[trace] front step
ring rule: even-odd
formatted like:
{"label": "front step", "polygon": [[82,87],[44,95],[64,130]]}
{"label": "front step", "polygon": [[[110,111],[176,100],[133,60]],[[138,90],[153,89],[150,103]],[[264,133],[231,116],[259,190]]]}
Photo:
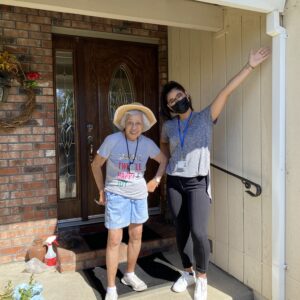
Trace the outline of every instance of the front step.
{"label": "front step", "polygon": [[[58,262],[59,262],[58,270],[61,272],[72,271],[76,271],[93,268],[99,266],[105,265],[105,246],[100,249],[91,249],[83,237],[86,230],[77,228],[74,230],[69,230],[58,234],[61,240],[60,245],[57,249]],[[156,253],[173,249],[176,247],[176,241],[174,227],[168,224],[166,224],[158,218],[151,218],[146,226],[152,231],[159,236],[150,240],[143,241],[139,257],[147,256]],[[121,243],[119,258],[119,262],[126,262],[127,258],[127,244]],[[96,226],[99,228],[104,226],[99,224]],[[103,233],[104,228],[102,228]]]}

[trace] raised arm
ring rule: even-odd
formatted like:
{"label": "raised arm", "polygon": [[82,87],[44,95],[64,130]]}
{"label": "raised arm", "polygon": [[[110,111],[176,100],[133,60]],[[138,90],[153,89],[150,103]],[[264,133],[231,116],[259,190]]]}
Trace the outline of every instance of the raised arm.
{"label": "raised arm", "polygon": [[257,66],[267,59],[270,56],[271,52],[270,48],[266,47],[263,47],[256,51],[251,50],[247,64],[242,68],[240,72],[233,77],[228,83],[219,93],[213,101],[211,106],[211,110],[212,120],[214,121],[218,118],[224,107],[230,94],[245,80],[252,71]]}
{"label": "raised arm", "polygon": [[107,159],[101,156],[97,155],[96,155],[91,165],[93,175],[97,186],[99,191],[99,200],[95,202],[100,205],[105,205],[106,200],[105,197],[104,188],[104,184],[102,168],[106,160]]}

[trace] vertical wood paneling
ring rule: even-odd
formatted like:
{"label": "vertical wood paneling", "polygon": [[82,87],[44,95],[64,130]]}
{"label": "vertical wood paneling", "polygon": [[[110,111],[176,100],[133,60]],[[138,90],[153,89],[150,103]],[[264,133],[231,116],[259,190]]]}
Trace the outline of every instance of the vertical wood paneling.
{"label": "vertical wood paneling", "polygon": [[[244,216],[243,197],[244,191],[241,182],[231,176],[228,176],[228,183],[229,239],[229,272],[241,281],[243,280],[244,254]],[[237,174],[242,174],[243,159],[242,154],[242,132],[243,126],[242,121],[242,88],[240,87],[231,95],[227,105],[226,115],[227,123],[227,130],[226,134],[227,144],[227,149],[228,169]],[[227,28],[226,50],[227,54],[227,76],[228,80],[240,71],[242,64],[242,54],[241,50],[242,46],[241,35],[241,16],[237,14],[229,14],[226,19],[228,23]]]}
{"label": "vertical wood paneling", "polygon": [[201,72],[201,88],[200,92],[201,104],[201,109],[205,108],[205,107],[211,103],[213,94],[212,89],[213,89],[212,66],[212,58],[213,48],[212,50],[213,42],[213,34],[209,32],[203,32],[202,30],[201,35]]}
{"label": "vertical wood paneling", "polygon": [[[298,299],[300,294],[300,282],[297,280],[292,277],[294,276],[287,276],[286,281],[286,299],[290,300]],[[296,267],[299,268],[299,264],[297,264]]]}
{"label": "vertical wood paneling", "polygon": [[299,58],[300,40],[299,36],[300,28],[300,4],[297,0],[287,1],[284,19],[284,25],[287,29],[288,36],[286,44],[286,178],[286,232],[286,262],[288,267],[286,273],[286,299],[299,299],[300,291],[300,257],[299,253],[300,245],[300,217],[299,219],[300,203],[299,199],[300,189],[299,181],[300,175],[300,162],[299,158],[300,140],[300,129],[299,122],[300,100],[299,102],[300,86],[299,82],[300,74],[300,62]]}
{"label": "vertical wood paneling", "polygon": [[262,295],[267,299],[272,299],[272,265],[267,264],[263,263],[262,266]]}
{"label": "vertical wood paneling", "polygon": [[215,258],[215,263],[223,269],[223,270],[228,271],[228,238],[229,240],[228,231],[228,214],[227,191],[227,186],[226,175],[222,172],[218,170],[214,170],[214,182],[218,184],[218,188],[215,188],[214,199],[213,199],[215,207],[215,240],[214,254]]}
{"label": "vertical wood paneling", "polygon": [[180,42],[177,46],[180,52],[180,75],[179,73],[180,81],[179,81],[189,92],[190,88],[190,37],[190,30],[186,29],[180,29]]}
{"label": "vertical wood paneling", "polygon": [[[255,181],[261,182],[261,138],[260,131],[261,133],[260,106],[260,67],[257,67],[247,79],[243,85],[243,171],[245,176],[249,176]],[[243,43],[242,48],[242,58],[244,64],[248,61],[249,52],[252,48],[256,49],[260,47],[260,17],[253,15],[245,15],[242,19],[242,39]]]}
{"label": "vertical wood paneling", "polygon": [[251,256],[247,254],[245,254],[244,259],[244,274],[245,272],[244,279],[244,283],[255,290],[256,292],[261,294],[262,277],[261,274],[261,265],[257,263],[257,260]]}
{"label": "vertical wood paneling", "polygon": [[169,27],[168,28],[168,64],[168,74],[170,79],[170,75],[174,73],[174,67],[175,69],[174,60],[174,39],[175,31],[173,28]]}
{"label": "vertical wood paneling", "polygon": [[[261,123],[260,100],[260,67],[257,67],[247,79],[243,86],[243,173],[245,177],[250,178],[254,181],[261,183]],[[261,197],[254,198],[245,193],[244,200],[244,228],[245,250],[245,258],[244,279],[246,283],[250,283],[255,290],[261,293],[262,270],[261,266],[262,254]],[[243,52],[243,58],[246,63],[250,49],[260,47],[260,15],[249,14],[242,17],[242,30]]]}
{"label": "vertical wood paneling", "polygon": [[[228,270],[228,212],[227,189],[227,175],[222,172],[214,170],[214,178],[215,182],[218,182],[218,187],[215,191],[214,197],[215,211],[215,230],[216,234],[215,253],[215,261],[219,266],[225,270]],[[225,48],[226,38],[225,34],[214,35],[213,42],[213,96],[214,98],[226,84],[226,46]],[[213,143],[214,143],[213,161],[226,169],[227,167],[227,156],[226,133],[226,107],[220,116],[218,122],[214,129]]]}
{"label": "vertical wood paneling", "polygon": [[[200,93],[201,103],[201,109],[205,108],[205,107],[211,103],[212,99],[212,89],[213,85],[212,74],[212,52],[213,54],[212,48],[213,44],[212,40],[213,34],[209,32],[203,32],[202,30],[201,35],[201,89]],[[215,250],[216,238],[215,227],[216,229],[215,222],[215,201],[212,201],[209,223],[209,228],[208,232],[209,236],[213,243],[213,252],[210,258],[212,262],[215,262]],[[211,186],[212,192],[212,198],[215,199],[214,185]],[[212,168],[211,171],[211,181],[214,182],[214,173]],[[213,157],[213,145],[211,148],[211,157]]]}
{"label": "vertical wood paneling", "polygon": [[176,28],[168,28],[168,48],[169,62],[168,66],[169,72],[169,79],[171,80],[180,81],[180,52],[180,48],[179,50],[178,46],[180,43],[180,30]]}
{"label": "vertical wood paneling", "polygon": [[189,72],[190,72],[189,76],[190,80],[189,87],[189,91],[192,96],[193,102],[193,106],[196,111],[199,111],[201,107],[201,96],[200,92],[201,88],[201,34],[200,32],[195,30],[191,30],[190,35],[190,39],[189,44],[190,42],[189,68]]}
{"label": "vertical wood paneling", "polygon": [[[213,79],[212,77],[213,85],[213,98],[216,97],[219,92],[226,84],[226,55],[225,38],[225,34],[220,35],[215,35],[213,42]],[[213,141],[214,145],[214,153],[213,158],[214,162],[222,167],[227,168],[227,156],[226,133],[226,106],[218,119],[217,124],[214,129],[214,137]]]}

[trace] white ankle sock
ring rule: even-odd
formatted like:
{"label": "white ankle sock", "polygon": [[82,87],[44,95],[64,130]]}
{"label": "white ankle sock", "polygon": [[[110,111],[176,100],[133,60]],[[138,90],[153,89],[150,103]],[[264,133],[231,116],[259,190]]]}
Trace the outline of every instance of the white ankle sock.
{"label": "white ankle sock", "polygon": [[128,277],[131,277],[136,273],[132,272],[128,272],[124,274]]}
{"label": "white ankle sock", "polygon": [[199,277],[197,277],[197,280],[204,281],[202,282],[207,282],[207,278]]}
{"label": "white ankle sock", "polygon": [[116,293],[117,292],[116,287],[116,286],[112,287],[107,287],[107,293]]}

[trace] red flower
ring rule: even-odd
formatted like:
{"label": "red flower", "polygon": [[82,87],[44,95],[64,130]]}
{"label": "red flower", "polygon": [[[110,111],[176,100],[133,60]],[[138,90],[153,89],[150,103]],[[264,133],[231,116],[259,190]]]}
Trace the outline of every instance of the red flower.
{"label": "red flower", "polygon": [[27,81],[28,80],[36,80],[40,79],[41,76],[40,75],[38,72],[28,72],[26,73],[25,73]]}
{"label": "red flower", "polygon": [[37,87],[38,85],[37,80],[41,78],[41,75],[37,72],[28,72],[24,74],[25,76],[24,82],[23,83],[26,88],[28,88],[32,89]]}

